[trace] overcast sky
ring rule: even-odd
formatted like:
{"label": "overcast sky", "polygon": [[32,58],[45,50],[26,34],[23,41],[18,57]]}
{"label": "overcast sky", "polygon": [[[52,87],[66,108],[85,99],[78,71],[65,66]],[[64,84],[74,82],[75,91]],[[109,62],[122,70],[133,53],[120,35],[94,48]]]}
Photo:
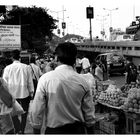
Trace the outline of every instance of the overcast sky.
{"label": "overcast sky", "polygon": [[[110,19],[111,19],[112,23],[112,27],[115,28],[121,28],[121,30],[125,31],[125,28],[129,26],[131,22],[135,19],[135,16],[140,16],[140,4],[139,0],[2,0],[4,1],[0,1],[0,4],[2,5],[4,4],[9,5],[30,6],[35,5],[41,7],[49,9],[48,13],[54,17],[55,18],[59,18],[59,26],[61,29],[61,25],[63,17],[63,7],[64,9],[64,20],[66,23],[67,29],[66,27],[65,33],[73,33],[82,35],[88,37],[89,35],[89,19],[86,18],[86,7],[90,6],[95,8],[94,9],[94,19],[92,19],[92,35],[93,37],[98,36],[100,36],[100,31],[104,28],[107,34],[108,34],[109,29],[110,25]],[[110,18],[110,11],[111,11],[112,17],[113,18]],[[118,8],[118,10],[112,10],[116,8]],[[103,10],[103,8],[107,9],[109,10]]]}

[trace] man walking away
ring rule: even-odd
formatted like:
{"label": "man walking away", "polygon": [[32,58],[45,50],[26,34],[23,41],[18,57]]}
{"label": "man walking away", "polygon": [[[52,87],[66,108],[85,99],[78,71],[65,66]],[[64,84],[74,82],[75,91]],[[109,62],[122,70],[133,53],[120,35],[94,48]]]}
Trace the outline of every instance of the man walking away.
{"label": "man walking away", "polygon": [[20,51],[18,50],[14,50],[12,53],[13,63],[9,65],[4,69],[3,78],[6,82],[8,86],[8,88],[10,92],[16,100],[20,103],[23,108],[25,112],[25,113],[21,115],[21,123],[17,115],[12,118],[14,123],[15,131],[16,133],[20,133],[24,134],[24,128],[25,130],[27,116],[30,100],[30,95],[31,97],[34,91],[33,83],[32,79],[31,74],[27,65],[22,63],[19,61],[20,57]]}
{"label": "man walking away", "polygon": [[85,134],[86,132],[86,127],[88,127],[87,131],[90,131],[91,126],[93,126],[95,122],[94,109],[94,105],[92,99],[92,95],[89,84],[85,80],[82,75],[78,74],[74,69],[75,61],[76,61],[77,49],[74,43],[66,42],[65,43],[59,44],[56,49],[56,54],[55,58],[57,61],[58,65],[55,69],[55,70],[49,72],[43,75],[42,76],[39,80],[34,100],[33,101],[30,112],[30,118],[31,124],[34,129],[34,133],[39,134],[42,126],[44,111],[46,112],[46,129],[45,134]]}

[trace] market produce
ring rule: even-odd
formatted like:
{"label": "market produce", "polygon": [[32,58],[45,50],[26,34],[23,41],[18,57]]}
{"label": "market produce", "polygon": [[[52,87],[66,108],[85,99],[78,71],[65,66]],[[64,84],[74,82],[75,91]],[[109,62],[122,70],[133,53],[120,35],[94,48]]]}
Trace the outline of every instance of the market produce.
{"label": "market produce", "polygon": [[109,80],[103,81],[101,81],[97,80],[97,91],[100,92],[106,90],[111,83],[111,85],[115,84],[115,82],[111,80],[107,79]]}
{"label": "market produce", "polygon": [[129,94],[127,99],[123,106],[123,109],[127,111],[133,112],[137,112],[140,113],[140,89],[136,88],[132,88],[129,90]]}
{"label": "market produce", "polygon": [[95,91],[93,95],[93,101],[96,102],[97,102],[98,99],[101,93],[102,92]]}
{"label": "market produce", "polygon": [[102,81],[97,81],[97,91],[100,92],[103,90],[103,86],[101,82]]}
{"label": "market produce", "polygon": [[128,91],[131,90],[133,88],[140,88],[140,85],[139,84],[135,82],[131,82],[131,84],[126,84],[124,85],[120,88],[122,92],[122,96],[127,98],[129,94],[130,94],[132,93]]}
{"label": "market produce", "polygon": [[99,102],[105,103],[113,106],[117,106],[117,107],[122,105],[124,103],[124,99],[122,97],[121,99],[122,93],[120,89],[115,86],[117,85],[109,85],[109,88],[108,86],[107,90],[101,92],[101,93],[99,97]]}
{"label": "market produce", "polygon": [[[109,87],[110,83],[111,85],[115,83],[114,81],[111,81],[111,80],[106,80],[106,81],[97,81],[97,83],[96,83],[96,88],[95,87],[93,92],[93,100],[95,102],[97,101],[102,91],[105,91]],[[112,83],[112,84],[111,83]]]}

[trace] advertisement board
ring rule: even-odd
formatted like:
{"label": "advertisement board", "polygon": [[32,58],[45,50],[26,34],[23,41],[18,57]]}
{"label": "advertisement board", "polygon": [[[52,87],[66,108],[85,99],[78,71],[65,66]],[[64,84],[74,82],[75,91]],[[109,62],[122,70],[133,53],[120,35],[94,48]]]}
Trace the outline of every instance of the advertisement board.
{"label": "advertisement board", "polygon": [[21,47],[21,26],[19,25],[0,25],[0,50],[3,49],[20,49]]}

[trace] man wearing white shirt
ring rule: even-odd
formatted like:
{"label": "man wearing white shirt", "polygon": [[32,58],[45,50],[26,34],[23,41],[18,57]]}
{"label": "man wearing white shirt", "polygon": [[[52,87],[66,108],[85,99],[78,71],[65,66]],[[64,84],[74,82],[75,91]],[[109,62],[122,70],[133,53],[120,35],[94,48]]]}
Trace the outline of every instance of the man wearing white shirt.
{"label": "man wearing white shirt", "polygon": [[25,112],[21,117],[21,123],[20,120],[19,121],[18,116],[13,117],[14,124],[16,133],[24,133],[24,131],[26,124],[27,115],[30,101],[30,97],[31,97],[34,91],[33,83],[31,74],[29,69],[27,65],[22,63],[19,61],[20,57],[20,52],[19,50],[15,50],[12,52],[13,62],[13,63],[9,65],[4,69],[3,78],[6,82],[8,86],[8,88],[10,92],[16,100],[20,103],[23,108]]}
{"label": "man wearing white shirt", "polygon": [[85,57],[82,58],[80,64],[81,62],[83,72],[86,73],[89,71],[90,65],[89,59]]}
{"label": "man wearing white shirt", "polygon": [[[74,65],[76,60],[77,50],[76,45],[69,42],[64,42],[66,43],[59,44],[56,49],[56,58],[54,59],[57,59],[58,65],[54,70],[44,74],[39,80],[34,100],[33,101],[30,112],[30,122],[32,126],[34,129],[34,133],[39,134],[43,124],[41,123],[45,122],[46,129],[45,134],[85,134],[86,132],[86,127],[90,128],[95,124],[94,105],[92,99],[92,95],[89,84],[85,80],[82,75],[78,74],[74,69]],[[46,120],[44,122],[43,117],[45,111]]]}

